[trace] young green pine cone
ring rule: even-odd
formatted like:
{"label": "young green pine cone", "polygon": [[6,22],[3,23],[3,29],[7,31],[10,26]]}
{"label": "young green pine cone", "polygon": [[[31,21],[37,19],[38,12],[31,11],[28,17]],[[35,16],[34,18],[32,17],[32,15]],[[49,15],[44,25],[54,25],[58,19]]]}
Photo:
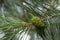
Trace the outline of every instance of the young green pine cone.
{"label": "young green pine cone", "polygon": [[45,28],[45,25],[43,21],[38,17],[34,16],[31,21],[32,21],[32,24],[39,28]]}
{"label": "young green pine cone", "polygon": [[39,34],[39,35],[44,34],[44,30],[46,27],[44,22],[38,17],[35,16],[31,18],[33,19],[31,20],[33,25],[34,25],[36,29]]}

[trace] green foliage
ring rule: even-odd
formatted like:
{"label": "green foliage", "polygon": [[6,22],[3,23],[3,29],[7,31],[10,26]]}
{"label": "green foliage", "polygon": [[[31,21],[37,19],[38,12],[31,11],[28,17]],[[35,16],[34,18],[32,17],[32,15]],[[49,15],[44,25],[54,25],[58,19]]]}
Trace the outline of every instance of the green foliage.
{"label": "green foliage", "polygon": [[[3,4],[2,3],[2,7],[0,4],[1,7],[0,10],[1,8],[0,13],[0,34],[1,34],[5,35],[1,38],[0,39],[1,40],[41,40],[39,39],[44,40],[60,40],[60,10],[56,8],[60,5],[59,2],[59,0],[9,0],[8,4],[6,1],[7,0],[5,0]],[[31,14],[35,15],[33,16],[29,14]],[[40,20],[43,19],[45,20]],[[42,35],[39,35],[40,34]]]}

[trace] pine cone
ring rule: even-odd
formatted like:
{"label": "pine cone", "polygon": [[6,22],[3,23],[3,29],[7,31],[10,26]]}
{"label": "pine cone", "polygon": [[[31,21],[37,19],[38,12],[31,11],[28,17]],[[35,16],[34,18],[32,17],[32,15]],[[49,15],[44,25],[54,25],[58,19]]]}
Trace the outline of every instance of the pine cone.
{"label": "pine cone", "polygon": [[42,29],[40,28],[45,28],[45,24],[40,18],[35,16],[35,17],[32,18],[32,24],[36,26],[36,27]]}

